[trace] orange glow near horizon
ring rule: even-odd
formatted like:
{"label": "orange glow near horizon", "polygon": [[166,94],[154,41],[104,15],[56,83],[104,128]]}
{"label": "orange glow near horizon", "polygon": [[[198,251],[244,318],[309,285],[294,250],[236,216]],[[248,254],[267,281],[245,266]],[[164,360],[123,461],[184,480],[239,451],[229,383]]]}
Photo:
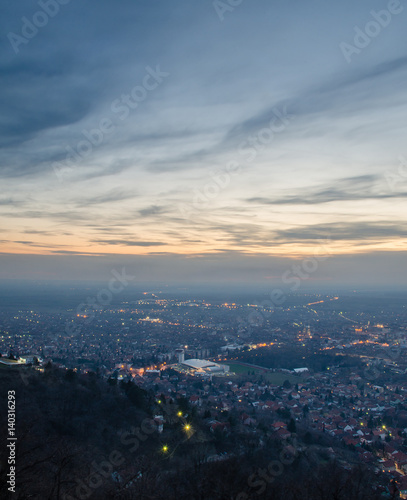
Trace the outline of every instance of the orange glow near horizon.
{"label": "orange glow near horizon", "polygon": [[[33,244],[16,242],[4,243],[0,248],[0,253],[19,255],[74,255],[93,256],[116,255],[140,255],[173,254],[199,258],[208,255],[218,254],[219,242],[208,240],[204,243],[198,244],[180,245],[175,242],[167,242],[157,246],[107,245],[85,243],[81,240],[72,239],[68,242],[55,240],[51,243],[38,236]],[[397,245],[391,240],[387,242],[373,243],[369,245],[365,243],[349,242],[344,241],[327,244],[322,251],[318,245],[305,244],[301,245],[295,245],[289,242],[274,248],[259,245],[250,249],[244,246],[232,245],[225,249],[249,256],[263,255],[282,256],[295,259],[302,258],[327,258],[335,255],[354,255],[380,251],[393,252],[407,251],[407,239],[403,241],[397,241]]]}

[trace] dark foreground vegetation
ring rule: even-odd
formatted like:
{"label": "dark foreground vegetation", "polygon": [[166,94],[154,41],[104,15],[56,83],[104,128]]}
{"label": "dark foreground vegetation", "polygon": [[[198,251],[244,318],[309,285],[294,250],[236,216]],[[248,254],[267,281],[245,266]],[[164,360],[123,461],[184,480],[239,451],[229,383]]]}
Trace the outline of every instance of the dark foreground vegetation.
{"label": "dark foreground vegetation", "polygon": [[[235,416],[230,416],[231,425],[211,431],[210,417],[189,406],[186,400],[163,396],[159,399],[130,382],[105,381],[93,373],[79,375],[74,371],[59,370],[48,365],[42,374],[33,368],[1,368],[0,373],[0,386],[4,408],[1,412],[1,497],[16,500],[28,499],[51,500],[69,499],[218,500],[270,499],[281,500],[373,500],[381,498],[397,498],[397,492],[380,477],[363,465],[356,463],[350,468],[331,458],[329,443],[313,443],[309,436],[304,440],[300,432],[288,441],[277,440],[268,429],[244,429],[233,423]],[[8,390],[14,390],[16,395],[16,433],[18,438],[16,453],[16,493],[8,492],[7,474],[9,470],[7,441],[6,402]]]}

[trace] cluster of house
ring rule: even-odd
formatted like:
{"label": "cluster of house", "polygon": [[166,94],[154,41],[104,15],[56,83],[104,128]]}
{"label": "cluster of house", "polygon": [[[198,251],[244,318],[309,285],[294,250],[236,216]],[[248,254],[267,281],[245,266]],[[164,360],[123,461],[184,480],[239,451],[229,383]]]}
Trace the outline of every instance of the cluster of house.
{"label": "cluster of house", "polygon": [[293,432],[288,423],[290,419],[315,434],[323,433],[337,439],[357,452],[361,461],[374,466],[376,470],[387,474],[396,481],[402,497],[407,499],[407,386],[388,385],[383,387],[368,382],[363,384],[362,378],[356,373],[345,376],[338,373],[324,373],[300,377],[294,387],[287,384],[281,386],[264,382],[240,381],[215,377],[210,381],[204,379],[197,385],[197,378],[184,373],[168,376],[164,374],[140,378],[139,384],[155,389],[156,394],[187,398],[190,404],[198,407],[201,413],[209,412],[210,416],[208,420],[211,430],[229,431],[230,424],[226,416],[231,414],[238,415],[238,422],[243,428],[248,427],[252,433],[260,423],[267,422],[268,429],[281,439],[286,440],[290,438]]}

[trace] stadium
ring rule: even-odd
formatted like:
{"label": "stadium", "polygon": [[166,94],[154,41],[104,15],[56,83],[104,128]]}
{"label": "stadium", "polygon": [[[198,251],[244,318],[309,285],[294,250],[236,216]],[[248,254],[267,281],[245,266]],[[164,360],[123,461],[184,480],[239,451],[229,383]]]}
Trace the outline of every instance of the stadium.
{"label": "stadium", "polygon": [[214,362],[208,360],[194,359],[189,359],[177,364],[174,368],[181,372],[185,372],[189,373],[193,375],[206,375],[219,374],[224,373],[229,371],[229,366],[225,365],[220,365]]}

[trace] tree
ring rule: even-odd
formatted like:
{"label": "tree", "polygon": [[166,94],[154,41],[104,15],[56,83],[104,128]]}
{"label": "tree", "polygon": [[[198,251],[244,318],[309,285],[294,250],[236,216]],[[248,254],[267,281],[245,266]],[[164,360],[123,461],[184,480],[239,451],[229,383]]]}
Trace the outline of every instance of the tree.
{"label": "tree", "polygon": [[291,414],[289,410],[285,408],[279,408],[276,413],[278,413],[282,418],[286,419],[290,418]]}
{"label": "tree", "polygon": [[109,377],[107,380],[108,384],[112,386],[116,386],[117,384],[117,378],[115,378]]}
{"label": "tree", "polygon": [[288,379],[284,381],[283,384],[283,388],[288,389],[290,389],[292,386]]}
{"label": "tree", "polygon": [[65,375],[65,379],[70,382],[71,382],[75,381],[76,377],[76,372],[72,369],[68,369],[68,370]]}
{"label": "tree", "polygon": [[231,427],[235,427],[237,424],[237,420],[235,416],[234,415],[230,415],[228,418],[228,421]]}
{"label": "tree", "polygon": [[177,403],[179,408],[183,413],[187,413],[189,410],[189,404],[188,400],[184,397],[181,397],[177,399]]}
{"label": "tree", "polygon": [[310,445],[313,443],[313,439],[312,435],[308,430],[304,436],[304,443]]}
{"label": "tree", "polygon": [[296,431],[296,423],[294,419],[292,418],[291,418],[287,426],[287,430],[292,433],[295,433]]}
{"label": "tree", "polygon": [[131,381],[127,381],[129,382],[121,384],[124,391],[128,398],[136,407],[141,408],[145,406],[147,393],[137,385]]}

